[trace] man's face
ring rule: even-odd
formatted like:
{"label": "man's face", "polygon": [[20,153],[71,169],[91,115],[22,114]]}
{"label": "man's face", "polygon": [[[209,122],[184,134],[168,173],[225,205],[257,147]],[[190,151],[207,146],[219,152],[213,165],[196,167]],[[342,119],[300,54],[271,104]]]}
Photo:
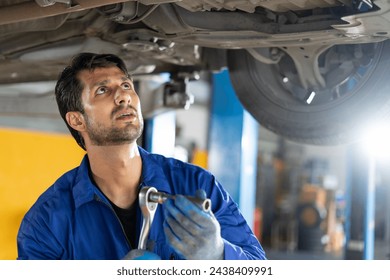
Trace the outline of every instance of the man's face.
{"label": "man's face", "polygon": [[82,102],[85,112],[84,116],[86,128],[86,132],[92,144],[98,146],[119,145],[133,142],[139,138],[142,133],[143,127],[143,121],[139,97],[135,91],[132,81],[117,67],[109,67],[107,68],[98,68],[92,71],[86,70],[79,72],[78,77],[84,87],[82,94]]}

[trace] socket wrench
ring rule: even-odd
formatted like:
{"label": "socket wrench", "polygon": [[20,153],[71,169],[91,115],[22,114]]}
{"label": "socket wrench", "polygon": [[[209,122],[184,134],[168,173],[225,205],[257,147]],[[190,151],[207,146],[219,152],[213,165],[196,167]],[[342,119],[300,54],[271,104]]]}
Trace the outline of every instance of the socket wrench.
{"label": "socket wrench", "polygon": [[[138,249],[146,250],[147,241],[156,210],[157,210],[158,205],[163,203],[168,199],[175,199],[176,196],[156,191],[158,190],[154,187],[146,186],[140,190],[139,195],[139,204],[143,218],[143,222],[142,226],[138,245]],[[207,198],[203,199],[197,197],[189,196],[184,196],[189,200],[195,204],[199,208],[206,212],[210,211],[211,207],[211,200]]]}

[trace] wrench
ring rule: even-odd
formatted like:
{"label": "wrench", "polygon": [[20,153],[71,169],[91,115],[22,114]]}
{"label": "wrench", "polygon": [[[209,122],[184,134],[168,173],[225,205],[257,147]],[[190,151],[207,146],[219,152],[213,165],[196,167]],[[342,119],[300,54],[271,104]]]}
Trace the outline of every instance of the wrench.
{"label": "wrench", "polygon": [[157,192],[157,189],[153,187],[144,187],[140,190],[139,195],[139,206],[140,206],[143,217],[143,222],[142,226],[138,245],[138,249],[145,250],[146,250],[146,246],[147,240],[151,226],[152,223],[154,218],[155,213],[157,209],[158,203],[156,202],[149,201],[149,197],[151,192]]}
{"label": "wrench", "polygon": [[[148,236],[154,217],[156,211],[159,203],[162,204],[168,199],[175,199],[175,196],[160,192],[159,193],[155,187],[145,186],[140,190],[139,195],[139,204],[143,217],[143,222],[142,226],[138,245],[138,249],[145,250]],[[187,199],[191,201],[197,206],[206,212],[210,211],[211,207],[211,200],[206,198],[207,199],[203,199],[196,197],[186,196]]]}
{"label": "wrench", "polygon": [[[192,202],[201,209],[206,212],[208,212],[211,208],[211,200],[206,198],[207,199],[204,199],[196,197],[189,196],[185,196],[186,198]],[[151,201],[156,202],[161,204],[165,202],[168,199],[173,199],[177,198],[173,195],[168,194],[160,192],[151,192],[149,197],[149,201]]]}

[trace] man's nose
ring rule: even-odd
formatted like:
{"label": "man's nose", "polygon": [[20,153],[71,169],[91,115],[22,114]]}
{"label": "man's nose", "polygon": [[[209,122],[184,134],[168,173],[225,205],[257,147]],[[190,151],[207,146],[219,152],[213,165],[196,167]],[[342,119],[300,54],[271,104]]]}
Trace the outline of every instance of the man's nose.
{"label": "man's nose", "polygon": [[115,95],[115,101],[116,105],[129,104],[131,103],[131,99],[130,90],[125,90],[119,87],[118,88]]}

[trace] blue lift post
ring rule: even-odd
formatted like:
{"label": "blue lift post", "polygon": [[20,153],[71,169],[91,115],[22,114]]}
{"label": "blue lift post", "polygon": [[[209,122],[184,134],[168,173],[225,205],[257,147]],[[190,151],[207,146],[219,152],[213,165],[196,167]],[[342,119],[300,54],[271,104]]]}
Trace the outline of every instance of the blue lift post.
{"label": "blue lift post", "polygon": [[212,101],[210,112],[210,120],[208,149],[209,153],[208,160],[208,169],[215,175],[217,179],[224,187],[238,204],[241,211],[250,226],[253,227],[253,218],[255,206],[256,188],[257,161],[258,143],[258,133],[259,125],[255,119],[247,112],[243,108],[236,96],[230,81],[228,71],[224,69],[221,73],[213,74],[212,85]]}
{"label": "blue lift post", "polygon": [[358,259],[370,260],[374,259],[375,231],[375,158],[364,153],[360,145],[356,144],[350,146],[348,153],[348,170],[346,188],[346,202],[347,200],[345,230],[346,236],[345,259],[351,259],[360,260]]}

